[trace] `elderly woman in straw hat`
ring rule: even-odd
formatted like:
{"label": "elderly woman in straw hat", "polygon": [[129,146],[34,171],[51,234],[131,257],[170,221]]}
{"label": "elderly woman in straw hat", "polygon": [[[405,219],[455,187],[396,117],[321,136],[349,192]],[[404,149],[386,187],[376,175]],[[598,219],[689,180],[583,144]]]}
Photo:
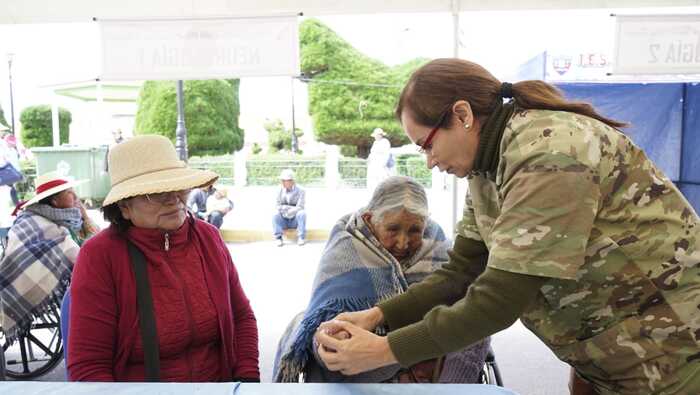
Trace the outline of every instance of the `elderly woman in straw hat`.
{"label": "elderly woman in straw hat", "polygon": [[[112,186],[104,202],[103,213],[110,226],[85,244],[78,258],[71,287],[72,301],[69,326],[68,365],[69,380],[77,381],[259,381],[257,323],[248,300],[242,288],[230,255],[216,228],[196,218],[187,211],[185,201],[190,190],[213,183],[218,177],[214,172],[190,169],[178,159],[172,143],[166,137],[151,135],[135,137],[116,146],[110,151],[108,159]],[[143,300],[150,300],[152,305],[144,309]]]}
{"label": "elderly woman in straw hat", "polygon": [[72,270],[82,241],[96,232],[96,228],[89,219],[73,188],[84,181],[74,181],[55,172],[50,172],[36,178],[36,195],[27,202],[20,203],[15,211],[18,215],[8,234],[7,245],[0,266],[0,299],[2,303],[0,311],[4,311],[0,323],[8,339],[12,341],[26,330],[34,319],[51,306],[58,308],[70,280]]}
{"label": "elderly woman in straw hat", "polygon": [[393,156],[390,151],[391,147],[390,141],[386,138],[386,134],[382,128],[375,128],[371,135],[374,139],[367,161],[367,189],[373,191],[381,181],[392,175],[394,164]]}

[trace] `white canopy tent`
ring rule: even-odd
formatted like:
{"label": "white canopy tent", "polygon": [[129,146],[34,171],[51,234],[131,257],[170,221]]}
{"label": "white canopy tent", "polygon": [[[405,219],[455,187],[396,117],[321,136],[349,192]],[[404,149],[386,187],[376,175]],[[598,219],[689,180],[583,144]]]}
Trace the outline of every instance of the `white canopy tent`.
{"label": "white canopy tent", "polygon": [[[3,0],[0,4],[0,24],[84,22],[96,19],[200,18],[226,16],[267,15],[286,13],[302,13],[308,16],[323,15],[392,13],[429,12],[445,12],[453,14],[453,56],[459,57],[459,12],[470,11],[581,9],[611,9],[653,7],[687,7],[700,6],[700,0],[490,0],[355,0],[351,1],[325,0],[258,0],[253,2],[241,0],[123,0],[116,2],[105,0]],[[458,217],[458,192],[457,183],[455,178],[452,187],[452,229]]]}
{"label": "white canopy tent", "polygon": [[218,16],[229,16],[249,14],[261,15],[290,12],[302,12],[306,15],[356,14],[379,13],[422,12],[451,12],[492,10],[561,9],[578,9],[700,6],[700,0],[487,0],[357,0],[350,1],[328,0],[259,0],[255,1],[237,0],[125,0],[118,1],[100,0],[3,0],[0,4],[0,24],[72,22],[86,22],[94,17],[103,18],[195,17]]}

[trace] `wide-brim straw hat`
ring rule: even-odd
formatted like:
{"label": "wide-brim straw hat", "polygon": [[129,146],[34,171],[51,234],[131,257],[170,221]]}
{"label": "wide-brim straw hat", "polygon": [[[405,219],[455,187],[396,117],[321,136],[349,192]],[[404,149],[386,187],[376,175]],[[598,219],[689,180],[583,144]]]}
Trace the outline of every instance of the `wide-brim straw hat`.
{"label": "wide-brim straw hat", "polygon": [[386,133],[380,128],[375,128],[371,134],[371,136],[375,138],[381,136],[386,136]]}
{"label": "wide-brim straw hat", "polygon": [[71,177],[63,175],[56,171],[37,176],[35,183],[35,191],[36,195],[21,206],[23,209],[38,202],[47,197],[84,183],[89,180],[75,180]]}
{"label": "wide-brim straw hat", "polygon": [[103,207],[130,197],[154,193],[177,191],[202,187],[212,184],[220,177],[212,171],[187,168],[186,164],[178,158],[174,147],[170,140],[165,137],[157,135],[146,135],[135,137],[117,145],[109,151],[108,162],[111,184],[111,188],[104,201]]}

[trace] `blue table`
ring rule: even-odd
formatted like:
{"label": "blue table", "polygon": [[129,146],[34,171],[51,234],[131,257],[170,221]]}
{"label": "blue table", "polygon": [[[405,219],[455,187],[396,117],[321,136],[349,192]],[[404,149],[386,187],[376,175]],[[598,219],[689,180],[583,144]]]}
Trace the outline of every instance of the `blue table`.
{"label": "blue table", "polygon": [[514,392],[500,387],[489,385],[465,384],[312,384],[279,384],[265,383],[261,384],[241,383],[233,394],[238,395],[276,395],[280,394],[289,395],[420,395],[428,394],[433,395],[518,395]]}
{"label": "blue table", "polygon": [[81,395],[85,394],[118,395],[221,395],[394,395],[497,395],[518,395],[514,392],[500,387],[488,385],[464,384],[287,384],[265,383],[260,384],[250,383],[83,383],[61,382],[31,382],[9,381],[0,383],[0,395]]}

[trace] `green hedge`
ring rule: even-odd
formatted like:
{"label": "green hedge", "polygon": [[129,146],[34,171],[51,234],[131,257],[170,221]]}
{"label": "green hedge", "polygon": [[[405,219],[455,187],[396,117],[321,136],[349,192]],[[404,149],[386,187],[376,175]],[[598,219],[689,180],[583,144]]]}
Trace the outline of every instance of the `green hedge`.
{"label": "green hedge", "polygon": [[[415,179],[422,185],[427,188],[431,187],[432,183],[431,170],[427,169],[425,159],[422,155],[414,154],[402,154],[396,156],[396,174],[411,177]],[[339,163],[339,171],[341,179],[341,186],[346,186],[356,188],[362,188],[366,187],[367,168],[367,160],[359,158],[342,157]]]}
{"label": "green hedge", "polygon": [[341,181],[341,186],[346,186],[354,188],[366,188],[367,166],[367,160],[365,159],[348,157],[342,157],[339,162],[339,170]]}
{"label": "green hedge", "polygon": [[397,174],[411,177],[415,179],[426,188],[430,188],[432,184],[432,174],[431,170],[427,168],[425,158],[423,155],[415,154],[403,154],[397,156],[396,160],[397,166]]}
{"label": "green hedge", "polygon": [[188,163],[189,167],[197,169],[204,169],[213,171],[218,174],[220,178],[217,182],[223,184],[230,185],[234,184],[234,155],[222,155],[220,156],[214,156],[190,157]]}
{"label": "green hedge", "polygon": [[[281,154],[257,156],[248,159],[246,166],[247,170],[247,185],[254,186],[262,186],[279,185],[279,173],[286,168],[294,169],[297,183],[306,186],[321,187],[325,185],[325,157],[303,157]],[[193,157],[189,158],[189,166],[193,168],[211,170],[220,175],[219,183],[233,185],[234,181],[234,155],[224,155],[222,156],[213,156]],[[339,161],[340,187],[366,188],[367,161],[361,158],[341,157]],[[422,185],[428,189],[431,185],[431,172],[426,166],[424,156],[415,154],[403,154],[396,157],[397,174],[415,178]]]}
{"label": "green hedge", "polygon": [[325,173],[325,159],[321,157],[271,156],[248,159],[246,164],[248,185],[279,185],[279,173],[286,168],[291,168],[295,173],[296,182],[305,186],[323,186]]}

